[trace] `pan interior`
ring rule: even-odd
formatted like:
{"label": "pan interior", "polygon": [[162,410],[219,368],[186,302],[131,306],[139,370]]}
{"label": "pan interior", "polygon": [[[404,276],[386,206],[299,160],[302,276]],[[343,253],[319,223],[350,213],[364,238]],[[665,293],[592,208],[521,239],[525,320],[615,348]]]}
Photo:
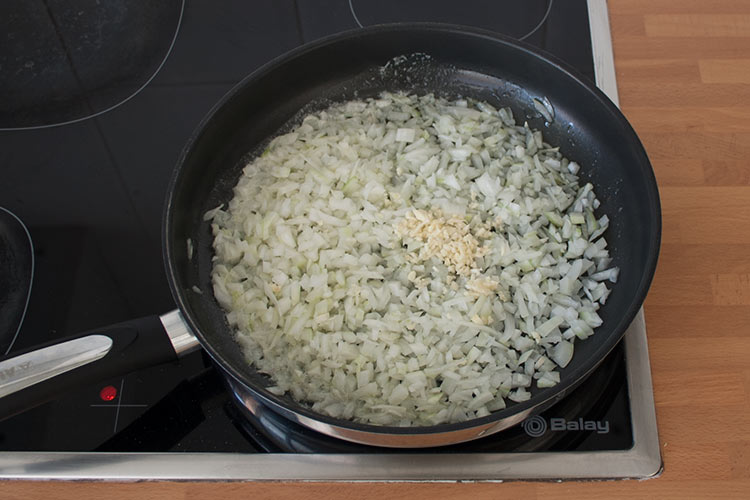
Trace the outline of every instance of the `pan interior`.
{"label": "pan interior", "polygon": [[[621,268],[620,279],[600,313],[604,323],[592,338],[577,343],[574,359],[561,373],[561,383],[552,388],[532,391],[532,399],[471,422],[413,429],[408,432],[443,431],[504,418],[558,397],[592,370],[617,343],[643,301],[655,267],[660,228],[658,196],[650,164],[634,132],[612,104],[602,94],[557,63],[551,62],[536,52],[505,39],[475,31],[425,25],[380,27],[337,36],[302,48],[260,69],[227,94],[200,126],[184,152],[174,176],[165,216],[165,250],[171,286],[180,306],[204,346],[221,367],[266,398],[299,413],[348,427],[387,432],[406,432],[402,429],[357,424],[317,415],[287,398],[280,398],[264,390],[268,378],[248,366],[225,321],[223,312],[213,297],[210,275],[212,268],[212,233],[202,214],[229,201],[243,166],[275,136],[300,122],[307,113],[344,100],[374,96],[386,90],[438,95],[451,98],[470,97],[488,102],[497,107],[510,107],[517,121],[542,131],[546,142],[559,147],[563,155],[581,164],[581,182],[591,181],[602,204],[597,214],[607,214],[612,222],[606,236],[614,264]],[[554,121],[547,123],[534,107],[533,99],[547,98],[555,110]],[[188,259],[187,239],[195,249]]]}

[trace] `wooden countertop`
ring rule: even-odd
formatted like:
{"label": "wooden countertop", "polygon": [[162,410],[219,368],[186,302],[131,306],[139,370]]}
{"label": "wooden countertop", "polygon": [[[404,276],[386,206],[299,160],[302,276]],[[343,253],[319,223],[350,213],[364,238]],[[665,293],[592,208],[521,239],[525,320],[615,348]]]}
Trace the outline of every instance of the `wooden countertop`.
{"label": "wooden countertop", "polygon": [[609,7],[621,107],[644,142],[658,179],[663,207],[663,243],[657,273],[645,306],[658,422],[665,469],[660,479],[593,483],[419,484],[143,483],[139,484],[0,482],[0,497],[7,499],[49,498],[70,499],[107,498],[305,498],[309,500],[337,498],[493,498],[629,498],[748,497],[750,493],[750,257],[750,35],[750,2],[744,0],[708,2],[701,0],[610,0]]}

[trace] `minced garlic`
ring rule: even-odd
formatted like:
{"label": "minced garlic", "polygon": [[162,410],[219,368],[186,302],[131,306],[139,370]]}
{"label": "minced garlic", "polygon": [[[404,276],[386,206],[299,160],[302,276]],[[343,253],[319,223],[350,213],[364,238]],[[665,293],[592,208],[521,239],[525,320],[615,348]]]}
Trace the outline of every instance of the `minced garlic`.
{"label": "minced garlic", "polygon": [[455,215],[448,218],[443,217],[440,211],[414,210],[395,226],[396,233],[402,236],[408,236],[422,241],[426,244],[421,248],[418,257],[422,262],[436,256],[454,273],[465,276],[470,275],[472,270],[476,268],[475,259],[486,254],[488,249],[484,247],[480,247],[477,238],[470,232],[470,228],[466,221]]}
{"label": "minced garlic", "polygon": [[[487,238],[491,236],[487,225],[482,225],[472,234],[469,224],[461,217],[455,215],[445,218],[439,210],[428,211],[416,209],[406,215],[395,227],[396,233],[402,237],[407,236],[425,242],[415,260],[425,261],[433,257],[439,258],[451,272],[468,278],[466,285],[468,293],[473,296],[489,295],[497,290],[499,283],[497,279],[477,276],[480,271],[476,266],[476,258],[486,255],[489,250],[487,246],[480,246],[477,238]],[[408,279],[414,283],[416,276],[413,270]]]}

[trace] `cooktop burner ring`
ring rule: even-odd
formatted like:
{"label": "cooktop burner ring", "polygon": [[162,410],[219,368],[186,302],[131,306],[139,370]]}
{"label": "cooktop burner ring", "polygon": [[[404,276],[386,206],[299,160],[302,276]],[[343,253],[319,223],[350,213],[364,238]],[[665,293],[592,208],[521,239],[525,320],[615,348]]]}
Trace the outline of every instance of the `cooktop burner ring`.
{"label": "cooktop burner ring", "polygon": [[[129,93],[123,98],[118,99],[112,104],[105,105],[101,110],[91,104],[91,91],[100,89],[89,89],[81,88],[77,89],[83,94],[78,105],[82,104],[90,111],[70,119],[54,119],[47,123],[13,126],[4,126],[0,119],[0,132],[23,131],[44,129],[63,126],[82,122],[105,114],[123,105],[141,93],[154,79],[158,75],[169,58],[175,45],[182,25],[185,9],[186,0],[181,0],[174,30],[165,52],[155,69],[135,90]],[[79,79],[67,48],[64,43],[65,55],[73,76],[79,86],[84,87]],[[47,7],[57,36],[61,36],[58,24]],[[34,65],[33,60],[25,62],[24,69],[32,69]],[[49,96],[49,100],[53,101],[61,97],[58,95]],[[42,68],[39,72],[45,72],[48,68]],[[73,115],[79,114],[74,111],[69,113]]]}
{"label": "cooktop burner ring", "polygon": [[[530,30],[523,35],[516,38],[520,41],[526,40],[540,29],[548,19],[554,3],[554,0],[548,0],[545,11],[538,23]],[[360,21],[354,6],[354,0],[348,0],[349,9],[352,16],[358,27],[363,28],[366,26]]]}
{"label": "cooktop burner ring", "polygon": [[[12,335],[4,351],[0,350],[0,356],[6,356],[10,353],[21,330],[28,308],[29,303],[31,296],[34,277],[35,266],[34,243],[28,228],[24,222],[14,213],[10,210],[4,207],[0,206],[0,211],[16,223],[18,227],[22,228],[29,246],[28,251],[29,260],[28,267],[28,282],[25,297],[20,297],[17,305],[24,304],[18,313],[17,327],[9,332],[0,332],[0,345],[4,345],[6,341],[4,335],[8,334]],[[0,265],[8,265],[18,267],[18,262],[14,260],[7,262],[0,262]],[[7,307],[13,304],[3,302],[3,307]],[[20,240],[24,237],[20,235]],[[12,258],[12,254],[7,257]]]}

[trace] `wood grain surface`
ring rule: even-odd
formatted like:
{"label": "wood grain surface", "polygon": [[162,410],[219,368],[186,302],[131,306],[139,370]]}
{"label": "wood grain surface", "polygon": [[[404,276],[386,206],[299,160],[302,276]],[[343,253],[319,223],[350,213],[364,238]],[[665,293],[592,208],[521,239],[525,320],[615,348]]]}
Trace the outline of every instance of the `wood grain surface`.
{"label": "wood grain surface", "polygon": [[610,0],[609,6],[621,107],[642,139],[652,161],[659,184],[663,207],[663,245],[655,279],[645,306],[658,422],[665,467],[662,477],[646,481],[478,484],[160,483],[62,483],[0,482],[0,498],[7,500],[36,498],[85,499],[240,498],[246,499],[281,498],[329,499],[334,498],[422,499],[443,498],[515,498],[552,500],[558,498],[750,498],[750,213],[750,0],[708,2],[701,0]]}

